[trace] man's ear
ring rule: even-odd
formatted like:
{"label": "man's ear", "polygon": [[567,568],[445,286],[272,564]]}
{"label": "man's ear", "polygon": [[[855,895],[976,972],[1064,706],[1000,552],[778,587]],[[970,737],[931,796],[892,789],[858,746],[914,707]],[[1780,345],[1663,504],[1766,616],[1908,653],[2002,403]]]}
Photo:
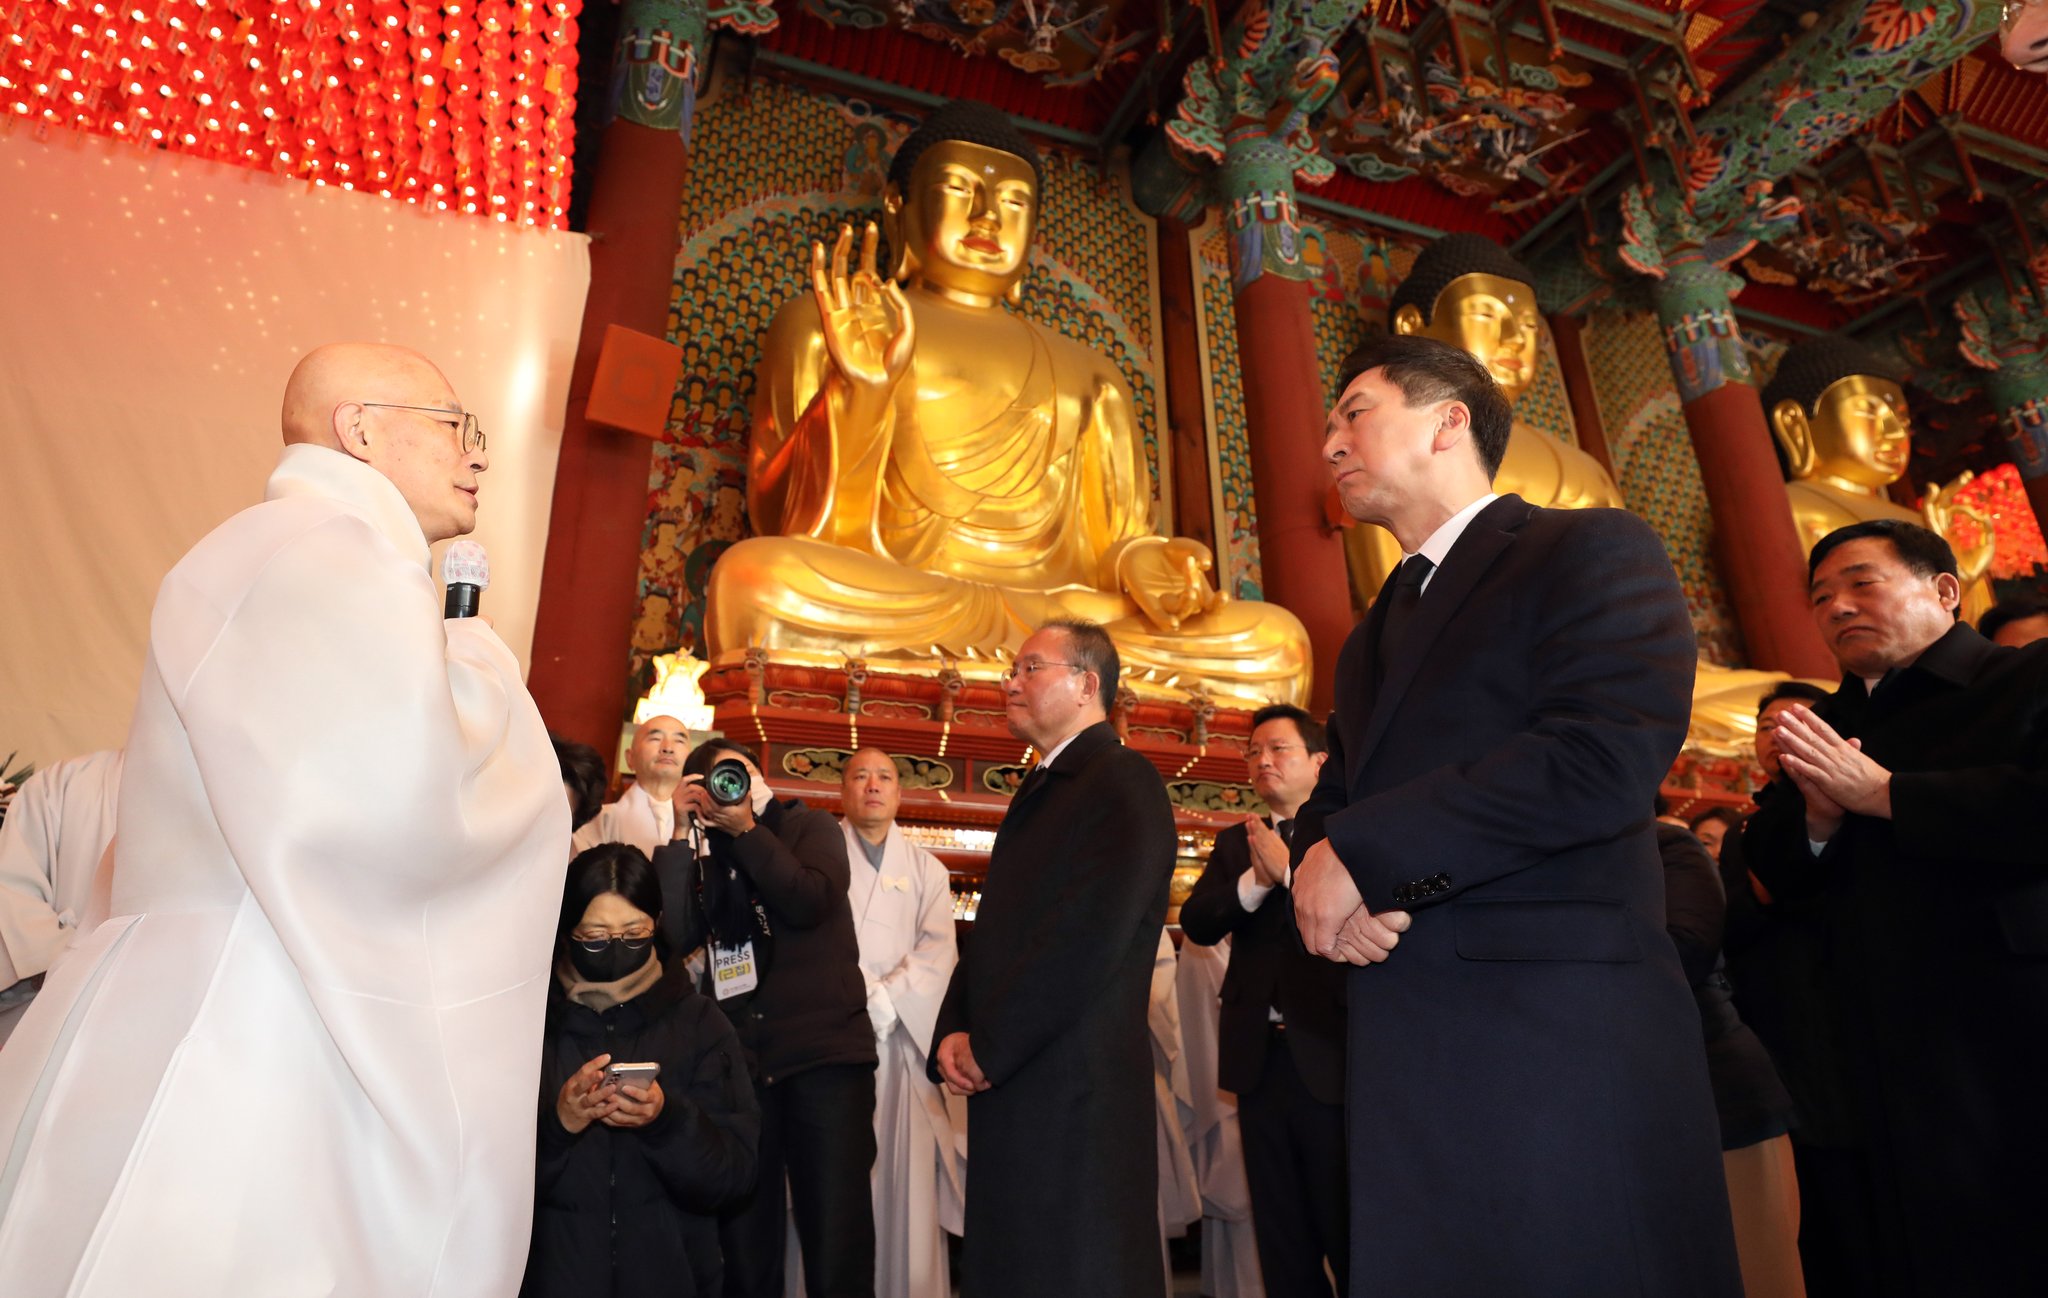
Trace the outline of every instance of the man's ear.
{"label": "man's ear", "polygon": [[337,448],[365,463],[370,461],[370,443],[365,427],[366,409],[358,402],[345,402],[336,406],[331,416],[331,426]]}
{"label": "man's ear", "polygon": [[1432,443],[1432,449],[1438,452],[1446,451],[1471,435],[1469,408],[1462,401],[1452,400],[1447,404]]}
{"label": "man's ear", "polygon": [[1947,573],[1938,573],[1935,578],[1937,596],[1943,607],[1952,613],[1958,613],[1962,597],[1960,582],[1956,575]]}

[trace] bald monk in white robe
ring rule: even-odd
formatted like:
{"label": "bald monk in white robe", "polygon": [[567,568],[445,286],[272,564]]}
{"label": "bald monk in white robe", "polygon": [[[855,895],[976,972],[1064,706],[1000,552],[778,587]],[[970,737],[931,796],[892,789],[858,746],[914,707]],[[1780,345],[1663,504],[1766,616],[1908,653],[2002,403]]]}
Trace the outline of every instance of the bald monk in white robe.
{"label": "bald monk in white robe", "polygon": [[[878,1153],[870,1176],[877,1247],[874,1293],[880,1298],[947,1298],[951,1291],[945,1233],[962,1234],[965,1196],[965,1164],[944,1095],[926,1076],[926,1048],[958,956],[949,870],[937,857],[910,839],[896,823],[902,791],[898,768],[887,752],[869,746],[850,754],[843,769],[841,796],[850,873],[848,898],[857,935],[869,1017],[877,1038],[875,1127]],[[786,1251],[785,1298],[799,1298],[805,1292],[793,1221]]]}
{"label": "bald monk in white robe", "polygon": [[569,815],[551,746],[513,655],[482,618],[445,621],[427,546],[473,529],[485,448],[447,381],[425,358],[397,348],[343,344],[310,353],[290,377],[283,410],[284,452],[261,503],[225,522],[179,561],[159,589],[120,794],[108,918],[64,953],[0,1059],[0,1293],[10,1298],[294,1298],[309,1295],[502,1298],[518,1290],[529,1232],[541,1026]]}
{"label": "bald monk in white robe", "polygon": [[686,725],[673,716],[660,715],[644,719],[637,727],[627,757],[636,780],[616,802],[605,804],[596,817],[573,834],[571,858],[591,847],[610,842],[633,844],[648,856],[675,837],[676,816],[673,801],[690,748]]}

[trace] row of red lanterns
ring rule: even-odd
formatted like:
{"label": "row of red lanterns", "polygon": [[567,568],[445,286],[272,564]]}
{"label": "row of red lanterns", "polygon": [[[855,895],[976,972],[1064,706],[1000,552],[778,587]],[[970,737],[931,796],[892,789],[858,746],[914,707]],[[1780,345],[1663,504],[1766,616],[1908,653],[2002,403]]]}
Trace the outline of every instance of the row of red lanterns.
{"label": "row of red lanterns", "polygon": [[16,116],[449,210],[559,228],[568,204],[577,80],[576,39],[581,0],[442,0],[438,3],[354,0],[0,0],[0,108]]}

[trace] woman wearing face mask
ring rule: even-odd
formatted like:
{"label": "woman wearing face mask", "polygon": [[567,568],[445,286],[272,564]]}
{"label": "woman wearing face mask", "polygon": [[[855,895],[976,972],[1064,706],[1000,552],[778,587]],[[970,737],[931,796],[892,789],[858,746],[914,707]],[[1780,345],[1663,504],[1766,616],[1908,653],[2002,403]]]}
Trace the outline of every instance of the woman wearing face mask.
{"label": "woman wearing face mask", "polygon": [[[657,935],[663,904],[656,872],[636,846],[614,843],[590,848],[571,861],[558,925],[555,973],[547,1013],[540,1098],[536,1198],[532,1242],[522,1294],[527,1298],[654,1295],[673,1298],[720,1294],[723,1272],[716,1213],[749,1193],[755,1176],[759,1114],[737,1038],[709,1000],[695,991],[680,959],[664,964]],[[612,1063],[658,1063],[659,1077],[648,1084],[621,1084],[605,1076]]]}

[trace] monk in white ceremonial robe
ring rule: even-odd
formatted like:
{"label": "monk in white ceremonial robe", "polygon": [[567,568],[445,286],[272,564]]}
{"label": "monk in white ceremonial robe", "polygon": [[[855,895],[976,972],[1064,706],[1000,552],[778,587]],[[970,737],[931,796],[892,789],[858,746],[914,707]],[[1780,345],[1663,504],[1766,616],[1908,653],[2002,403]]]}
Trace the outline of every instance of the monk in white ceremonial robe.
{"label": "monk in white ceremonial robe", "polygon": [[46,973],[88,912],[102,855],[112,839],[123,754],[116,748],[67,759],[35,771],[18,789],[0,826],[0,1046],[4,1044],[35,993],[37,977]]}
{"label": "monk in white ceremonial robe", "polygon": [[674,717],[663,715],[648,718],[637,726],[628,752],[636,782],[626,789],[618,801],[604,805],[598,816],[573,834],[571,856],[603,843],[613,842],[633,844],[651,858],[656,848],[670,842],[675,836],[676,817],[673,801],[690,748],[684,723]]}
{"label": "monk in white ceremonial robe", "polygon": [[868,985],[868,1012],[877,1034],[876,1108],[877,1157],[872,1178],[876,1244],[876,1294],[888,1298],[945,1298],[950,1293],[945,1232],[962,1233],[965,1171],[944,1097],[926,1075],[926,1048],[957,959],[950,874],[941,861],[907,838],[895,821],[902,791],[895,761],[879,749],[865,748],[851,755],[843,773],[842,793],[851,879],[849,901],[858,936],[861,966]]}
{"label": "monk in white ceremonial robe", "polygon": [[1176,983],[1185,1059],[1192,1098],[1192,1111],[1186,1130],[1188,1147],[1196,1173],[1202,1205],[1201,1292],[1209,1298],[1264,1298],[1265,1288],[1257,1251],[1235,1096],[1218,1085],[1220,995],[1231,952],[1231,937],[1209,947],[1189,940],[1180,947]]}
{"label": "monk in white ceremonial robe", "polygon": [[505,1298],[518,1290],[529,1235],[541,1027],[569,817],[551,745],[513,655],[482,618],[445,621],[427,546],[473,528],[485,441],[442,375],[422,357],[396,348],[339,344],[304,358],[286,388],[283,453],[263,500],[204,537],[164,579],[156,602],[119,800],[108,918],[63,954],[0,1059],[0,1295],[10,1298]]}
{"label": "monk in white ceremonial robe", "polygon": [[1198,1181],[1184,1129],[1193,1116],[1193,1098],[1182,1038],[1180,1011],[1176,987],[1177,955],[1169,931],[1162,929],[1156,953],[1146,1019],[1153,1058],[1161,1247],[1167,1278],[1166,1293],[1172,1293],[1172,1268],[1166,1240],[1183,1236],[1203,1216]]}

